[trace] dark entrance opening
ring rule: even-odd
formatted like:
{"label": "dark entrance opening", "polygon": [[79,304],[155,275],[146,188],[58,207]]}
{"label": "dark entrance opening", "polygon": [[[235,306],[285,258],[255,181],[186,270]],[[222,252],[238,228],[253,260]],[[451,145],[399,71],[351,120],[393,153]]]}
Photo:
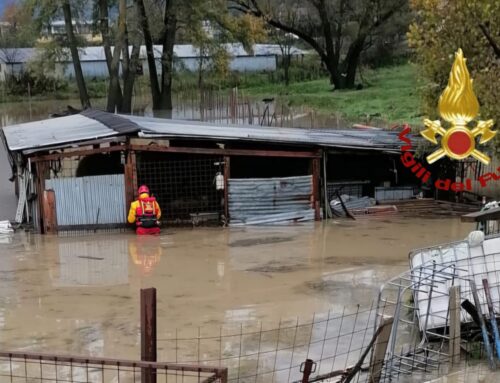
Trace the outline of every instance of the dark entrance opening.
{"label": "dark entrance opening", "polygon": [[84,157],[79,163],[77,169],[76,173],[76,177],[95,176],[101,175],[118,174],[124,174],[124,169],[119,152],[113,152],[111,153],[95,154]]}
{"label": "dark entrance opening", "polygon": [[216,190],[214,179],[221,166],[214,163],[223,161],[222,157],[214,156],[190,154],[164,153],[143,153],[137,153],[137,169],[138,185],[146,184],[158,201],[162,210],[162,221],[173,223],[193,223],[192,214],[207,213],[221,214],[223,211],[222,196],[221,192]]}
{"label": "dark entrance opening", "polygon": [[258,157],[236,156],[231,158],[231,178],[264,178],[285,177],[302,176],[311,174],[310,165],[312,161],[308,158],[294,158],[272,157]]}

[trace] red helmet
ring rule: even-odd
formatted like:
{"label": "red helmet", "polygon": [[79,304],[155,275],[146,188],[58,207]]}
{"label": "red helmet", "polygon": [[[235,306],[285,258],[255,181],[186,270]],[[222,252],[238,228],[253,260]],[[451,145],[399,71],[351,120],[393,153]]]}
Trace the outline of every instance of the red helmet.
{"label": "red helmet", "polygon": [[141,185],[138,190],[138,194],[140,194],[138,195],[146,193],[149,194],[149,188],[145,185]]}

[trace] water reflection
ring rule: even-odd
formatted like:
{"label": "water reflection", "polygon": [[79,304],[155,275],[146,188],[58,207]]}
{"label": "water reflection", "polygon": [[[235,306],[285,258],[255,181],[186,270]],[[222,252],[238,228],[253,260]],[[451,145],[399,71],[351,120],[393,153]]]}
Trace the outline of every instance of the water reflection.
{"label": "water reflection", "polygon": [[59,253],[59,272],[54,281],[54,286],[61,287],[94,286],[110,286],[128,284],[128,260],[126,256],[127,249],[124,240],[103,238],[102,239],[90,241],[86,240],[78,241],[70,241],[59,243],[58,247]]}
{"label": "water reflection", "polygon": [[149,275],[160,261],[162,253],[161,240],[159,236],[137,236],[134,238],[130,238],[128,242],[128,248],[129,254],[134,264],[140,269],[143,276]]}

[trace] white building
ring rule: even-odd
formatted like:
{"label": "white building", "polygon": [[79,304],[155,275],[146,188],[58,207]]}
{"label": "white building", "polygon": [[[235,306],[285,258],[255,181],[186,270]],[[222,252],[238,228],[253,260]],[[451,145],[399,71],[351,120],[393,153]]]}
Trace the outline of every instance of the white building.
{"label": "white building", "polygon": [[[258,44],[254,45],[252,54],[247,53],[241,44],[224,44],[231,57],[230,66],[231,71],[245,72],[276,71],[276,58],[282,54],[278,45],[268,44]],[[8,74],[17,74],[27,69],[29,62],[34,60],[43,51],[35,48],[10,48],[8,49],[0,49],[0,80],[4,81]],[[109,75],[103,47],[87,47],[79,49],[82,69],[86,78],[103,78]],[[197,71],[200,60],[199,49],[191,45],[174,45],[174,65],[178,70]],[[74,70],[70,55],[66,54],[67,58],[62,60],[56,64],[56,74],[70,78],[74,77]],[[144,73],[148,75],[148,69],[145,46],[141,46],[140,58]],[[155,55],[158,71],[161,72],[161,60],[162,46],[155,46]],[[303,56],[306,52],[294,47],[291,53],[295,56]],[[209,58],[204,58],[208,62]]]}

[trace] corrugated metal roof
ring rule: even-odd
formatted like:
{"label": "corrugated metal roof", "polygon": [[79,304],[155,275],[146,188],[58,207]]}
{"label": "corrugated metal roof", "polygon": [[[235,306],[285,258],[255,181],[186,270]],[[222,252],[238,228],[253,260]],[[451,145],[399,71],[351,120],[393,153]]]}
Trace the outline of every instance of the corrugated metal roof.
{"label": "corrugated metal roof", "polygon": [[[255,44],[252,49],[253,53],[251,54],[245,50],[242,44],[238,43],[229,43],[224,45],[226,49],[231,56],[257,56],[282,55],[279,45],[273,44]],[[42,50],[37,48],[5,48],[0,51],[0,61],[11,64],[18,63],[24,63],[36,58],[37,54],[41,54]],[[105,61],[104,47],[100,46],[84,47],[78,49],[80,60],[83,62]],[[199,57],[199,49],[190,44],[176,44],[174,47],[174,56],[178,58],[194,58]],[[162,45],[154,45],[154,52],[155,58],[160,59],[162,55]],[[292,55],[298,55],[303,54],[306,52],[294,47],[290,49]],[[146,59],[146,46],[140,46],[140,59]],[[63,62],[71,62],[71,56],[68,51],[64,58],[59,61]],[[132,47],[128,47],[131,53]],[[115,47],[111,47],[112,52]]]}
{"label": "corrugated metal roof", "polygon": [[149,132],[142,131],[140,135],[145,137],[160,136],[168,138],[174,138],[178,137],[206,139],[235,140],[298,144],[335,147],[370,148],[384,148],[398,150],[401,144],[397,132],[392,132],[380,130],[356,129],[335,130],[331,129],[311,129],[271,127],[255,125],[220,125],[200,122],[168,120],[135,116],[123,116]]}
{"label": "corrugated metal roof", "polygon": [[69,116],[9,126],[3,128],[4,133],[10,150],[14,151],[26,149],[30,149],[58,144],[72,143],[80,141],[107,137],[119,134],[115,131],[93,119],[80,115]]}
{"label": "corrugated metal roof", "polygon": [[188,138],[227,141],[250,141],[270,143],[286,143],[296,145],[323,147],[354,148],[385,150],[399,150],[401,143],[398,137],[398,132],[390,131],[363,129],[346,129],[342,130],[322,129],[285,128],[254,125],[230,125],[201,122],[173,120],[125,115],[116,115],[104,112],[86,111],[81,114],[10,126],[3,128],[9,149],[13,151],[47,147],[127,134],[135,137],[136,133],[142,137]]}

